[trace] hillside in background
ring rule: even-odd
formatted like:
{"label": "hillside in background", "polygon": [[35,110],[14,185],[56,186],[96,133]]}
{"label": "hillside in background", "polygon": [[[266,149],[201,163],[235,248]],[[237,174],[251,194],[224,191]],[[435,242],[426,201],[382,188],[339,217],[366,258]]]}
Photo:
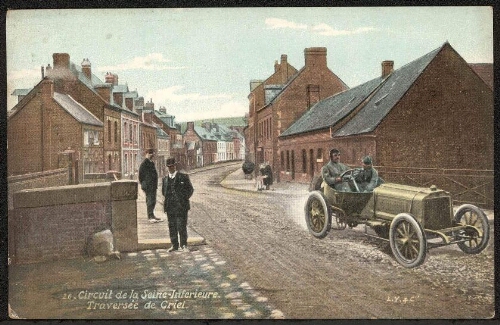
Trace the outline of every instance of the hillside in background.
{"label": "hillside in background", "polygon": [[[210,122],[219,124],[224,125],[229,127],[232,126],[243,126],[241,127],[247,126],[247,123],[244,116],[240,116],[242,117],[235,117],[219,118],[205,119],[193,121],[195,126],[201,126],[203,122]],[[181,133],[184,133],[187,128],[187,122],[180,122],[182,123],[177,123],[181,125]]]}

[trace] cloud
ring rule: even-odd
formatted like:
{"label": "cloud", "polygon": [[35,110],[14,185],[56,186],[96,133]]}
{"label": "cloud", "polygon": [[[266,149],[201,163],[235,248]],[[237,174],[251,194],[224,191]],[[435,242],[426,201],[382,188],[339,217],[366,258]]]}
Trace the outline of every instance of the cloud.
{"label": "cloud", "polygon": [[153,70],[157,71],[162,70],[173,70],[184,69],[187,67],[181,66],[174,66],[170,65],[172,61],[163,57],[163,54],[159,53],[152,53],[142,57],[136,57],[127,62],[118,64],[114,66],[106,66],[97,68],[98,71],[111,71],[136,70]]}
{"label": "cloud", "polygon": [[246,102],[231,101],[221,103],[205,103],[201,106],[192,107],[177,107],[167,108],[167,112],[175,116],[176,122],[185,122],[199,120],[208,120],[214,118],[237,117],[243,117],[248,110],[248,106]]}
{"label": "cloud", "polygon": [[308,28],[306,24],[300,24],[283,19],[275,18],[268,18],[265,20],[265,24],[269,26],[267,27],[270,29],[282,29],[286,28],[293,29],[297,30],[298,29],[304,30]]}
{"label": "cloud", "polygon": [[35,80],[37,79],[41,80],[41,69],[42,68],[38,67],[37,68],[27,69],[15,70],[8,73],[8,77],[9,81],[19,80],[23,80],[31,79]]}
{"label": "cloud", "polygon": [[184,86],[173,86],[168,88],[151,91],[147,93],[146,98],[154,98],[154,101],[160,103],[168,103],[166,102],[175,103],[179,103],[187,101],[200,101],[209,100],[226,99],[230,99],[232,95],[225,94],[221,94],[203,95],[199,93],[181,93],[180,91],[184,89]]}
{"label": "cloud", "polygon": [[308,26],[307,24],[303,24],[278,18],[268,18],[264,21],[268,29],[284,29],[303,30],[307,30],[313,33],[325,36],[337,36],[358,34],[365,33],[377,30],[376,28],[370,27],[363,27],[357,28],[353,30],[337,30],[330,26],[324,23],[320,23],[313,26]]}
{"label": "cloud", "polygon": [[363,27],[357,28],[353,30],[337,30],[326,24],[322,23],[312,27],[312,31],[321,35],[328,36],[334,36],[349,35],[365,33],[373,31],[377,30],[376,29],[372,27]]}

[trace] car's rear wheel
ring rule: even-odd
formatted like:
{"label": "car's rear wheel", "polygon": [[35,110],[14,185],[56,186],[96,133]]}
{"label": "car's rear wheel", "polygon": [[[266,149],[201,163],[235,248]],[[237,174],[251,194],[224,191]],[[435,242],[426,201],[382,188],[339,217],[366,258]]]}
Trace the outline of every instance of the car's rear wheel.
{"label": "car's rear wheel", "polygon": [[331,208],[326,202],[324,195],[319,191],[314,191],[310,193],[305,206],[305,217],[307,226],[309,230],[312,235],[318,238],[323,238],[327,235],[331,228]]}
{"label": "car's rear wheel", "polygon": [[476,254],[481,252],[487,246],[489,239],[489,223],[487,218],[483,211],[473,205],[466,204],[461,206],[458,208],[454,218],[454,221],[465,226],[472,226],[460,231],[459,236],[467,240],[457,243],[458,247],[464,252],[468,254]]}
{"label": "car's rear wheel", "polygon": [[399,263],[405,267],[412,268],[421,265],[425,260],[427,249],[427,243],[423,229],[419,222],[410,214],[401,213],[394,218],[390,226],[389,235],[390,246],[394,256]]}

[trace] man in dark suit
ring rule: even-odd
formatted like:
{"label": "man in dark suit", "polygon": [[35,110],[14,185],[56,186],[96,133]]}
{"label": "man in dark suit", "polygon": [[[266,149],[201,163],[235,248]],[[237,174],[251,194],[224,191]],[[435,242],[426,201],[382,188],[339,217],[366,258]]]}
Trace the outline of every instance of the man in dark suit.
{"label": "man in dark suit", "polygon": [[164,220],[157,218],[154,214],[154,210],[156,203],[156,199],[158,184],[158,174],[153,161],[154,153],[155,155],[154,149],[147,149],[145,153],[145,159],[141,164],[139,169],[139,173],[138,177],[141,188],[145,193],[146,197],[146,202],[148,219],[150,223],[154,223],[159,222]]}
{"label": "man in dark suit", "polygon": [[[165,198],[164,201],[164,210],[167,215],[168,220],[169,234],[171,240],[172,246],[168,251],[176,251],[180,249],[183,251],[188,252],[187,243],[187,225],[188,211],[190,208],[190,204],[189,200],[192,195],[194,190],[188,175],[177,171],[175,160],[174,158],[168,158],[166,163],[168,170],[168,175],[163,178],[162,183],[162,193]],[[179,244],[179,238],[180,240],[180,247]]]}

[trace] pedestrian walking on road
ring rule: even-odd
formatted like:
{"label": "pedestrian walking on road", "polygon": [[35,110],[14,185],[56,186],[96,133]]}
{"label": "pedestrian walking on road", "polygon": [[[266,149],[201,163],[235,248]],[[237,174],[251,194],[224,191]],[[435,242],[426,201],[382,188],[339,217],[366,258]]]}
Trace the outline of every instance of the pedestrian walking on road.
{"label": "pedestrian walking on road", "polygon": [[192,195],[194,190],[188,175],[180,172],[176,170],[176,163],[174,158],[168,158],[166,162],[168,170],[168,175],[163,178],[162,183],[162,193],[165,198],[164,201],[164,211],[167,215],[168,220],[169,234],[171,240],[172,246],[168,251],[176,251],[180,249],[183,251],[189,251],[187,244],[187,224],[188,212],[190,209],[190,202],[189,200]]}
{"label": "pedestrian walking on road", "polygon": [[141,188],[145,193],[146,199],[147,213],[148,219],[150,223],[154,223],[163,221],[162,219],[158,218],[154,215],[154,210],[156,203],[156,199],[158,184],[158,175],[153,159],[155,153],[154,149],[147,149],[145,153],[145,159],[141,164],[139,170],[139,181]]}

